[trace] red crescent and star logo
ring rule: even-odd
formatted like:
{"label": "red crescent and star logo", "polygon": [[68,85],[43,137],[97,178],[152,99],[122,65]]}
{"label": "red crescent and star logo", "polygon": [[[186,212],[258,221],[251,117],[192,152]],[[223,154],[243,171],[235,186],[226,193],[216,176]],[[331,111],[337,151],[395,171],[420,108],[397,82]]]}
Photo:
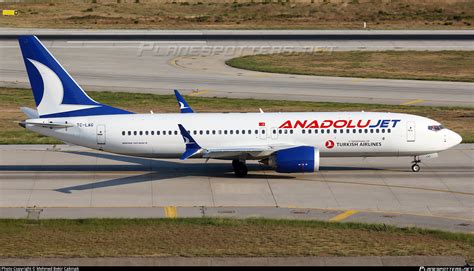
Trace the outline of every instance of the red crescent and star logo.
{"label": "red crescent and star logo", "polygon": [[335,144],[332,140],[329,140],[325,142],[325,147],[329,149],[332,149],[333,148]]}

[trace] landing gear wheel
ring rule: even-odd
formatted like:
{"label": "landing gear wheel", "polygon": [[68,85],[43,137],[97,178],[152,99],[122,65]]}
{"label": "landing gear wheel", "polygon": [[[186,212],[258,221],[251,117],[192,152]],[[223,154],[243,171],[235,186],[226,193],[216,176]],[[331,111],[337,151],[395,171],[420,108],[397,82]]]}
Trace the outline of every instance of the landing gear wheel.
{"label": "landing gear wheel", "polygon": [[421,162],[421,161],[418,156],[414,156],[414,161],[412,161],[413,165],[412,166],[412,171],[415,172],[419,172],[421,168],[421,167],[417,164]]}
{"label": "landing gear wheel", "polygon": [[413,164],[412,167],[412,171],[415,172],[419,172],[420,170],[420,166],[417,164]]}
{"label": "landing gear wheel", "polygon": [[237,160],[233,160],[232,164],[234,171],[234,172],[237,177],[243,177],[247,176],[248,170],[247,166],[246,166],[245,162],[244,162]]}

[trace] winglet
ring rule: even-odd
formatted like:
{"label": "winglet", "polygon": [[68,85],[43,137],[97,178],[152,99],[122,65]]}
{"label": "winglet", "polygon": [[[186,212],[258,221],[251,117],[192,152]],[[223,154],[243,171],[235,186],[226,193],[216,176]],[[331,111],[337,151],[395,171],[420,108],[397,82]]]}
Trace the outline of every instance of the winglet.
{"label": "winglet", "polygon": [[185,152],[183,154],[180,159],[185,160],[190,157],[198,153],[202,150],[201,146],[197,143],[187,131],[181,124],[177,124],[179,128],[185,144],[186,148]]}
{"label": "winglet", "polygon": [[192,109],[181,95],[178,91],[178,90],[175,89],[174,92],[180,108],[181,113],[194,113],[194,111]]}

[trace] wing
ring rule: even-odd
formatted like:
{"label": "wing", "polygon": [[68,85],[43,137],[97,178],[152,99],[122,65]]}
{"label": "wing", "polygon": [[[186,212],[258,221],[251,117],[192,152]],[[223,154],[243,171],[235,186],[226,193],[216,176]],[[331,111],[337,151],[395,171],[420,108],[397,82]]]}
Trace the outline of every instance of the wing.
{"label": "wing", "polygon": [[250,146],[240,146],[225,148],[213,148],[203,149],[202,154],[203,158],[228,159],[238,159],[238,158],[247,160],[252,159],[260,159],[265,158],[269,156],[275,152],[279,150],[295,147],[295,145],[272,145]]}
{"label": "wing", "polygon": [[181,124],[178,125],[186,147],[186,149],[181,158],[182,161],[193,156],[197,154],[201,154],[204,158],[227,159],[261,159],[269,156],[273,153],[279,150],[295,147],[297,145],[281,144],[262,145],[254,146],[237,146],[218,148],[204,148],[199,145]]}

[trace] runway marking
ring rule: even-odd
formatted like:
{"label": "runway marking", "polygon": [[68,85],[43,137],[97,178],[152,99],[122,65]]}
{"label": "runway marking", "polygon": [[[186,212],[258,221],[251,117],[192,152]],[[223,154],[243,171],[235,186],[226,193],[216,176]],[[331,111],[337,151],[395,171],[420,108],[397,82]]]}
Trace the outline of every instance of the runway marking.
{"label": "runway marking", "polygon": [[[437,215],[431,214],[425,214],[409,212],[386,211],[380,210],[375,210],[361,209],[357,212],[364,213],[376,214],[387,215],[405,215],[423,217],[435,218],[452,220],[459,221],[474,222],[474,219],[448,216]],[[146,205],[138,206],[92,206],[89,205],[85,206],[39,206],[42,208],[57,209],[61,208],[68,209],[77,209],[81,208],[90,209],[100,208],[121,209],[128,208],[132,209],[139,208],[166,208],[166,206],[144,206]],[[284,207],[282,208],[294,209],[298,209],[324,211],[346,211],[345,209],[335,208],[325,208],[309,207],[305,208],[297,207],[289,208],[291,207]],[[205,206],[203,207],[216,208],[220,207],[233,208],[268,208],[271,206],[262,206],[248,205],[234,206],[228,205],[230,206]],[[24,207],[14,206],[1,206],[0,209],[10,208],[13,209],[25,209]],[[181,205],[179,206],[175,206],[173,207],[188,208],[197,208],[193,205]],[[472,233],[474,234],[474,230]]]}
{"label": "runway marking", "polygon": [[210,91],[208,90],[199,90],[198,91],[194,91],[191,93],[187,95],[189,96],[195,96],[207,93]]}
{"label": "runway marking", "polygon": [[344,212],[329,219],[330,222],[338,222],[343,220],[359,212],[360,211],[354,210],[348,210]]}
{"label": "runway marking", "polygon": [[457,194],[472,196],[474,196],[474,193],[465,192],[459,191],[441,190],[441,189],[430,188],[416,187],[411,186],[391,185],[384,184],[368,183],[364,183],[350,182],[344,181],[326,180],[322,180],[306,179],[300,178],[299,181],[314,181],[331,183],[348,184],[374,186],[393,188],[397,188],[410,189],[427,191],[438,192],[450,193]]}
{"label": "runway marking", "polygon": [[415,100],[414,100],[400,104],[401,105],[411,105],[419,103],[426,101],[422,99],[417,99]]}
{"label": "runway marking", "polygon": [[352,82],[356,83],[360,82],[367,81],[368,78],[355,78],[351,80]]}
{"label": "runway marking", "polygon": [[174,206],[166,206],[165,208],[164,206],[165,216],[168,218],[177,218],[177,208]]}
{"label": "runway marking", "polygon": [[175,68],[185,69],[187,68],[183,66],[179,64],[178,65],[178,61],[184,57],[180,56],[177,56],[179,57],[176,57],[170,60],[169,62],[171,65],[177,67]]}
{"label": "runway marking", "polygon": [[172,40],[166,41],[149,41],[145,40],[141,41],[122,41],[118,40],[104,41],[88,41],[84,40],[86,41],[68,41],[65,43],[72,44],[108,44],[112,43],[125,44],[143,44],[141,43],[150,44],[184,44],[182,43],[191,44],[206,44],[207,42],[203,40],[183,41],[176,41]]}

